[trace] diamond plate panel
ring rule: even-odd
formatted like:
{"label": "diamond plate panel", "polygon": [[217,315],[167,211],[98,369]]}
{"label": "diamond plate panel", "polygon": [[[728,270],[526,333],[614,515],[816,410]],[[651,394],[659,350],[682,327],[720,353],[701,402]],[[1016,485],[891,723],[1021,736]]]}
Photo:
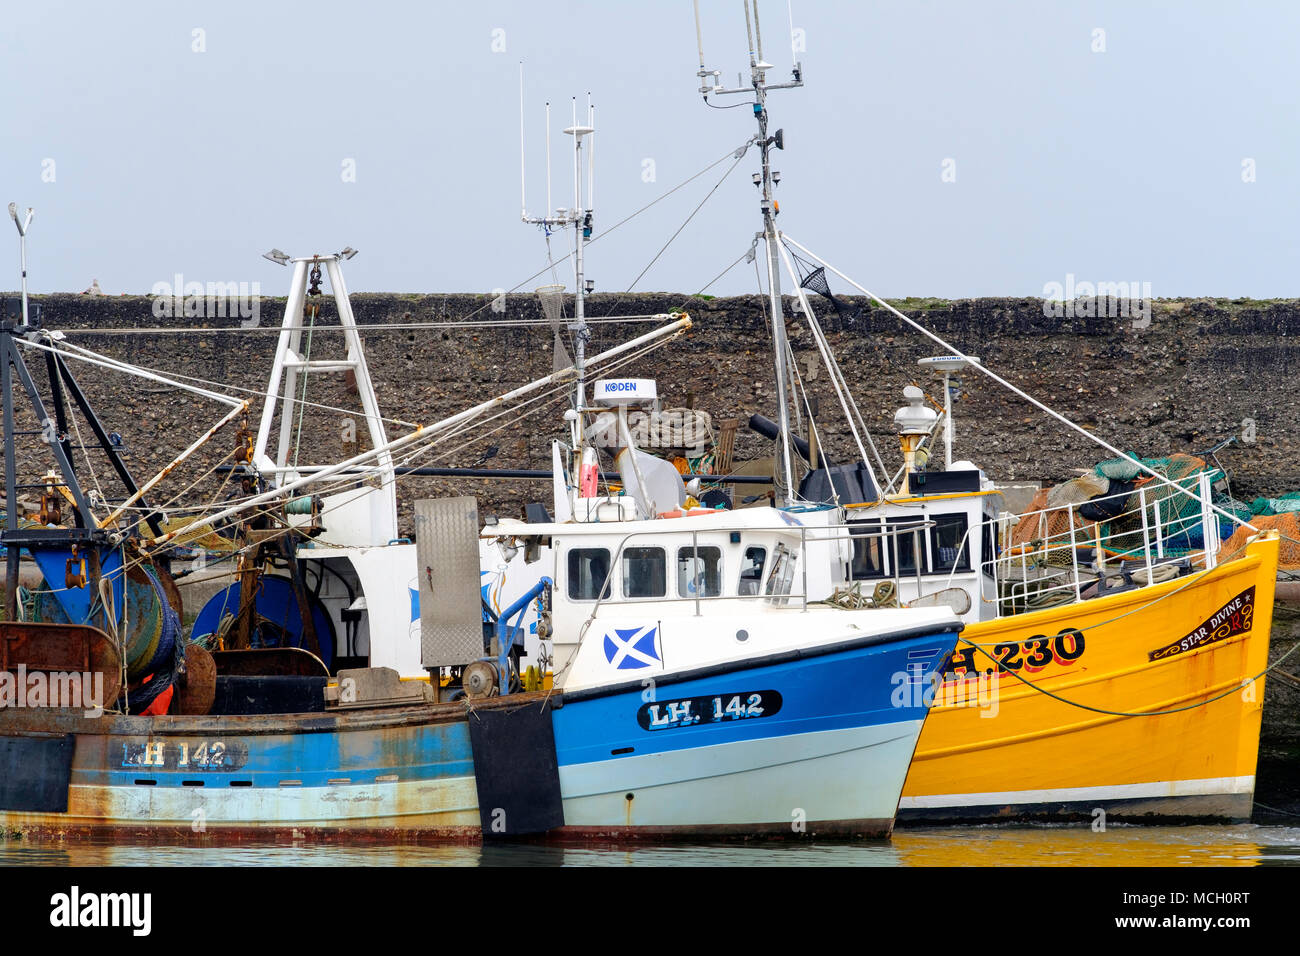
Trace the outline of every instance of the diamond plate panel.
{"label": "diamond plate panel", "polygon": [[463,665],[484,657],[480,590],[479,527],[476,498],[471,497],[417,500],[416,505],[417,554],[419,578],[422,665],[426,668]]}

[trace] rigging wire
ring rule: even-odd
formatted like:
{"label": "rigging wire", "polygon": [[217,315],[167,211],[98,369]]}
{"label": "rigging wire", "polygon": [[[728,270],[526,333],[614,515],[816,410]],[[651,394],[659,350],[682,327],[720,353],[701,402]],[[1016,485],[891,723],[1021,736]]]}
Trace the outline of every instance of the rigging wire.
{"label": "rigging wire", "polygon": [[[1132,462],[1142,471],[1152,475],[1160,484],[1180,488],[1175,481],[1168,478],[1074,422],[1000,376],[982,363],[973,360],[969,356],[852,279],[804,246],[791,238],[785,237],[788,241],[869,297],[892,314],[957,357],[966,360],[972,367],[1095,444],[1099,445],[1119,458]],[[1208,508],[1239,525],[1258,531],[1254,526],[1210,501],[1205,501]]]}
{"label": "rigging wire", "polygon": [[[807,297],[806,291],[801,284],[796,286],[797,297],[824,363],[828,369],[833,387],[851,431],[862,461],[871,467],[861,435],[865,434],[867,442],[875,456],[880,468],[879,476],[872,475],[878,487],[884,488],[882,479],[889,479],[889,473],[855,402],[818,320]],[[797,278],[797,273],[785,244],[781,242],[777,247],[793,280]]]}
{"label": "rigging wire", "polygon": [[[67,328],[60,331],[68,334],[109,335],[168,335],[208,335],[239,332],[252,332],[279,333],[283,331],[310,331],[313,326],[301,324],[254,326],[253,328],[212,326],[188,328],[154,327]],[[440,330],[531,327],[547,325],[548,319],[523,318],[510,320],[450,320],[442,322],[382,323],[356,325],[358,332]],[[652,322],[660,320],[660,314],[635,314],[608,319],[598,318],[587,320],[593,323],[615,324],[629,322]],[[314,328],[318,333],[345,332],[344,326],[318,326]],[[532,293],[516,293],[513,289],[504,294],[520,294],[531,297]],[[480,306],[472,315],[483,310]]]}
{"label": "rigging wire", "polygon": [[[455,425],[445,431],[431,435],[427,441],[416,443],[402,450],[402,457],[397,459],[396,464],[408,464],[431,454],[451,455],[514,424],[525,407],[549,398],[547,405],[552,405],[567,397],[569,383],[556,383],[543,393],[525,399],[517,405],[501,409],[486,417],[480,416]],[[365,476],[352,471],[329,479],[311,490],[311,494],[327,494],[334,490],[355,487]],[[641,358],[668,340],[649,343],[630,353],[617,357],[601,367],[611,371]],[[184,542],[195,540],[192,535],[183,539],[174,539],[150,550],[151,555],[176,547],[189,546]],[[231,498],[222,504],[223,510],[257,498],[260,492],[253,495]],[[475,431],[474,437],[450,448],[438,448],[443,444],[468,432]],[[201,510],[197,508],[181,508],[168,511],[173,515],[194,513],[201,517]],[[259,506],[253,506],[248,509],[255,514],[271,515],[275,513]],[[492,430],[483,431],[483,426],[499,419],[510,417]],[[403,476],[394,475],[391,479],[383,477],[377,485],[381,488]],[[205,473],[205,477],[215,472],[215,466]],[[533,414],[539,407],[523,414]],[[341,507],[347,502],[340,502],[336,507]],[[154,506],[150,511],[161,510]],[[334,509],[328,508],[321,515]]]}
{"label": "rigging wire", "polygon": [[739,164],[745,153],[741,152],[733,163],[700,202],[696,206],[672,235],[626,289],[625,293],[630,292],[668,248],[725,181]]}
{"label": "rigging wire", "polygon": [[[63,343],[67,351],[30,342],[21,342],[33,347],[56,352],[67,358],[107,367],[111,370],[124,371],[130,369],[164,375],[160,370],[145,366],[130,364],[70,343]],[[273,395],[268,391],[209,380],[180,373],[171,373],[175,378],[204,385],[222,387],[251,396],[278,401],[286,399],[292,404],[301,401],[293,396],[283,396]],[[307,401],[306,406],[324,411],[337,412],[371,418],[362,411]],[[411,428],[417,427],[417,423],[380,415],[375,417],[381,422]],[[219,398],[224,402],[235,401],[227,396],[219,396],[199,389],[201,394]]]}

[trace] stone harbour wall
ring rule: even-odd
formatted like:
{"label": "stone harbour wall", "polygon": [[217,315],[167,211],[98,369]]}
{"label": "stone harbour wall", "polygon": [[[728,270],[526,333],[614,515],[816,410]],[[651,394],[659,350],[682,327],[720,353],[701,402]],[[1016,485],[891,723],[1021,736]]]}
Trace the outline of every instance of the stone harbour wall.
{"label": "stone harbour wall", "polygon": [[[1218,454],[1238,498],[1300,490],[1297,437],[1300,305],[1297,301],[1157,300],[1145,315],[1106,315],[1108,302],[1085,303],[1101,307],[1046,310],[1040,299],[985,298],[969,300],[899,299],[897,307],[1011,382],[1113,445],[1147,456],[1203,451],[1233,438]],[[474,294],[354,294],[352,300],[384,416],[406,423],[428,423],[552,371],[552,334],[534,295],[507,296],[502,303]],[[719,419],[759,412],[775,418],[772,361],[763,300],[755,296],[711,299],[669,294],[593,295],[586,312],[594,321],[589,355],[649,330],[653,314],[685,309],[695,322],[688,334],[621,367],[617,374],[656,378],[664,407],[692,404]],[[251,423],[256,428],[284,306],[283,299],[260,299],[254,319],[219,300],[196,303],[201,316],[157,316],[152,298],[141,296],[48,295],[35,297],[45,328],[61,330],[67,342],[165,372],[183,374],[254,399]],[[957,457],[973,460],[998,481],[1060,481],[1109,454],[979,373],[962,374],[955,406]],[[916,360],[944,351],[885,310],[858,300],[864,314],[850,327],[832,329],[828,337],[863,416],[891,468],[900,461],[891,421],[905,385],[917,382],[938,400],[941,388]],[[224,414],[219,403],[80,363],[74,371],[108,428],[123,436],[136,478],[148,478]],[[562,434],[562,394],[530,405],[530,414],[500,416],[409,464],[548,468],[550,439]],[[348,412],[306,407],[300,462],[332,463],[349,453],[349,426],[366,435],[357,397],[341,376],[312,376],[305,400]],[[484,511],[514,516],[526,500],[549,501],[546,482],[409,478],[399,488],[405,529],[416,497],[476,494]],[[796,315],[788,326],[799,373],[820,406],[819,423],[831,457],[849,458],[848,433],[810,334]],[[232,492],[201,480],[234,446],[233,428],[167,480],[168,496],[192,503],[200,493],[216,501]],[[48,451],[29,435],[20,447],[20,464],[28,475],[48,468]],[[310,338],[313,359],[341,355],[339,334],[319,331]],[[771,444],[741,428],[736,459],[770,454]],[[92,459],[94,477],[112,498],[105,461]],[[319,322],[337,322],[332,297],[323,297]],[[44,377],[44,356],[32,351],[29,363],[39,383]]]}

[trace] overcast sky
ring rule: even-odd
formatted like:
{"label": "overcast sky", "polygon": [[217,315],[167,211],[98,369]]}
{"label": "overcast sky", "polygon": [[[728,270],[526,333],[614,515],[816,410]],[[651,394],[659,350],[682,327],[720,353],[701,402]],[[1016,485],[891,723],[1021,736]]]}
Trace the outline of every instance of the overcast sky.
{"label": "overcast sky", "polygon": [[[708,109],[698,94],[696,37],[690,0],[431,2],[4,2],[0,42],[0,199],[37,209],[28,243],[33,291],[81,291],[95,277],[106,292],[147,293],[159,281],[259,282],[264,294],[283,294],[288,274],[259,256],[274,245],[295,255],[357,247],[347,275],[352,291],[480,291],[514,287],[546,263],[543,238],[520,220],[518,62],[524,61],[530,213],[544,206],[543,103],[553,101],[555,206],[571,200],[567,126],[570,97],[591,94],[596,105],[596,233],[744,143],[755,129],[749,109]],[[786,130],[786,151],[777,155],[782,228],[869,287],[889,296],[1041,295],[1049,282],[1149,282],[1153,296],[1293,296],[1300,229],[1299,4],[1292,2],[794,0],[792,19],[801,42],[807,87],[772,95],[773,124]],[[696,292],[747,248],[759,223],[752,150],[636,286],[637,291]],[[588,271],[600,292],[625,290],[732,163],[728,160],[590,249]],[[702,0],[705,60],[732,84],[747,58],[741,0]],[[763,0],[764,54],[784,80],[793,56],[787,0]],[[755,291],[753,267],[738,267],[709,289],[721,295]],[[17,234],[6,237],[0,288],[17,288]]]}

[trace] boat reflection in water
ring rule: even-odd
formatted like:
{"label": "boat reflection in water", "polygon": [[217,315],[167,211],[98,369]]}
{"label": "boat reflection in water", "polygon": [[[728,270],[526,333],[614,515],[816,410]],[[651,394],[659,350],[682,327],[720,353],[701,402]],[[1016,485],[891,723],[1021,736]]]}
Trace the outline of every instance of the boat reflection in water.
{"label": "boat reflection in water", "polygon": [[902,866],[1106,866],[1123,867],[1170,866],[1254,866],[1263,863],[1300,864],[1300,829],[1242,826],[1174,826],[1125,825],[1107,827],[1104,832],[1094,832],[1089,825],[1030,827],[977,827],[897,830],[892,841]]}
{"label": "boat reflection in water", "polygon": [[820,844],[597,846],[562,846],[550,844],[506,844],[429,846],[276,844],[155,846],[86,842],[54,847],[22,841],[0,842],[0,866],[75,866],[303,866],[371,865],[382,866],[852,866],[918,867],[979,866],[1212,866],[1300,865],[1300,828],[1250,826],[1120,826],[1094,833],[1089,826],[992,826],[896,830],[891,840]]}

